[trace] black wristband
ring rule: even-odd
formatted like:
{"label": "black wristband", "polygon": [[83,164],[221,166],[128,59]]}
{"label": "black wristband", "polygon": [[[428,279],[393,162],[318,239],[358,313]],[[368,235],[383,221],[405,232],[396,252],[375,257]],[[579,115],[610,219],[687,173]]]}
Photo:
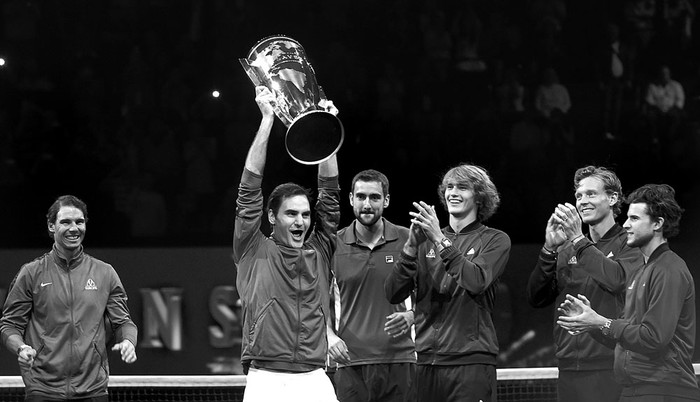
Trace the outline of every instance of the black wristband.
{"label": "black wristband", "polygon": [[542,250],[546,253],[544,254],[552,255],[556,255],[557,253],[556,251],[550,250],[544,245],[543,244]]}

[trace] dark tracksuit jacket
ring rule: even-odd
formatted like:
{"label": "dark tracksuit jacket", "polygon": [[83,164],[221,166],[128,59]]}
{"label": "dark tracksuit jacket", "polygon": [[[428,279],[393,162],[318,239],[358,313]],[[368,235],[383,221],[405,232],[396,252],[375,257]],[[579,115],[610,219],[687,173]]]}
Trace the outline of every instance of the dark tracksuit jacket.
{"label": "dark tracksuit jacket", "polygon": [[21,371],[26,394],[54,398],[89,398],[108,394],[109,370],[107,345],[108,331],[107,325],[110,321],[116,343],[126,339],[137,346],[137,328],[131,319],[127,305],[127,295],[118,275],[112,266],[81,251],[70,263],[59,257],[55,249],[43,256],[23,266],[19,272],[5,302],[0,327],[4,344],[11,335],[21,335],[25,342],[38,352],[32,367]]}
{"label": "dark tracksuit jacket", "polygon": [[[695,342],[696,324],[694,282],[686,263],[664,243],[655,250],[649,258],[627,281],[626,300],[622,318],[613,320],[611,327],[611,338],[616,342],[614,371],[616,380],[623,385],[623,396],[630,396],[654,394],[672,395],[700,400],[700,395],[692,363]],[[588,240],[582,240],[574,246],[577,257],[585,264],[606,269],[630,269],[623,260],[619,263],[605,258]]]}
{"label": "dark tracksuit jacket", "polygon": [[[574,296],[578,294],[585,295],[591,302],[592,308],[603,316],[616,318],[620,316],[624,302],[625,283],[628,273],[618,269],[605,270],[587,266],[578,260],[571,242],[566,242],[557,251],[557,255],[550,255],[541,250],[536,266],[530,276],[527,287],[527,297],[530,305],[537,308],[553,305],[554,323],[553,332],[559,369],[568,371],[591,370],[612,370],[614,357],[614,342],[609,342],[605,345],[597,341],[589,334],[573,336],[556,324],[556,319],[560,314],[557,309],[569,293]],[[630,260],[628,267],[641,266],[642,258],[640,249],[627,246],[627,234],[620,225],[614,224],[597,243],[590,243],[608,258]]]}
{"label": "dark tracksuit jacket", "polygon": [[311,234],[301,249],[279,244],[259,231],[263,214],[262,177],[244,169],[239,188],[233,243],[234,261],[237,266],[237,287],[242,303],[243,317],[241,361],[246,371],[250,367],[289,372],[306,372],[325,367],[327,351],[326,322],[329,317],[331,259],[336,246],[335,238],[340,215],[338,177],[327,178],[319,177],[319,193],[315,209],[316,222]]}
{"label": "dark tracksuit jacket", "polygon": [[497,282],[504,270],[509,257],[511,245],[509,237],[503,232],[486,226],[475,221],[457,234],[449,226],[443,229],[443,234],[452,241],[452,246],[444,249],[438,254],[437,247],[428,241],[419,246],[417,257],[412,257],[402,252],[396,265],[385,283],[385,293],[391,303],[402,303],[415,288],[416,302],[415,314],[417,363],[421,365],[455,365],[478,364],[495,365],[499,348],[492,316],[496,293]]}

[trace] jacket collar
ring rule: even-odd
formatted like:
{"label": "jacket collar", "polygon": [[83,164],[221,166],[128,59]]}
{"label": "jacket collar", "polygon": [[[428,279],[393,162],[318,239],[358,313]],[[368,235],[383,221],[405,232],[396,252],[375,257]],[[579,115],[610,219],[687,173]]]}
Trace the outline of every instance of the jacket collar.
{"label": "jacket collar", "polygon": [[[389,221],[382,217],[383,225],[384,223],[383,237],[385,242],[396,241],[399,237],[399,232],[397,226]],[[354,220],[347,228],[340,237],[341,241],[346,244],[357,244],[356,230],[357,220]]]}
{"label": "jacket collar", "polygon": [[445,228],[445,232],[449,234],[464,234],[476,231],[480,229],[484,226],[480,221],[476,220],[473,222],[461,229],[459,233],[455,233],[455,231],[449,225]]}
{"label": "jacket collar", "polygon": [[667,241],[658,246],[652,253],[647,262],[647,264],[650,263],[659,258],[659,256],[665,252],[670,250],[670,247]]}
{"label": "jacket collar", "polygon": [[[603,240],[608,240],[614,238],[616,238],[624,229],[617,223],[616,223],[600,238],[601,242]],[[588,236],[589,238],[590,240],[590,236]]]}
{"label": "jacket collar", "polygon": [[52,250],[51,254],[52,254],[55,261],[62,267],[66,268],[70,268],[76,265],[75,263],[79,262],[82,258],[84,254],[84,250],[82,245],[80,245],[78,250],[70,261],[67,260],[63,253],[59,251],[54,243]]}

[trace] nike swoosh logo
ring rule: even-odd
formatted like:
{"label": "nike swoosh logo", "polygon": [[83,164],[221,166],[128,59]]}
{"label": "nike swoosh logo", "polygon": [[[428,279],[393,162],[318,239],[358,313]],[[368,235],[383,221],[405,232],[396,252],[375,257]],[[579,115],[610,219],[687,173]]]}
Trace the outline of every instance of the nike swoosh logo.
{"label": "nike swoosh logo", "polygon": [[43,283],[43,281],[40,285],[41,287],[45,287],[45,286],[53,284],[51,283],[53,282]]}

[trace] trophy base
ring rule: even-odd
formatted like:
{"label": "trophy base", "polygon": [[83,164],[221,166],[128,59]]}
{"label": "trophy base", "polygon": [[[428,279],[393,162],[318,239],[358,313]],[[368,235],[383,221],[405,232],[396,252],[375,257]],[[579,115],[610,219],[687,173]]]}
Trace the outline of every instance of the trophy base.
{"label": "trophy base", "polygon": [[287,150],[290,156],[296,161],[303,164],[310,165],[318,164],[326,160],[336,153],[340,148],[344,139],[344,129],[342,124],[336,116],[328,112],[317,110],[305,113],[298,117],[289,127],[287,131],[285,141]]}

